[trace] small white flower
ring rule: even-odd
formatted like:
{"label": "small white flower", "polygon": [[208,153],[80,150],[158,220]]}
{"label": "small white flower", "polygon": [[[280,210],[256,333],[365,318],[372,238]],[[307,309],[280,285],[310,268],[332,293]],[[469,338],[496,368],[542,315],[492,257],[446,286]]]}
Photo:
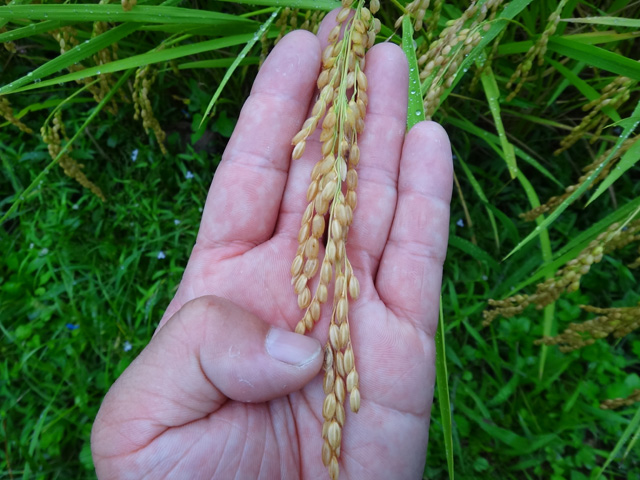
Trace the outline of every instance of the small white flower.
{"label": "small white flower", "polygon": [[130,352],[128,351],[132,350],[132,346],[130,342],[129,341],[125,341],[123,345],[123,350],[126,352]]}
{"label": "small white flower", "polygon": [[164,252],[163,251],[159,251],[157,257],[159,259],[164,259],[166,257]]}
{"label": "small white flower", "polygon": [[489,280],[488,279],[487,275],[482,275],[482,279],[485,281]]}
{"label": "small white flower", "polygon": [[134,149],[131,153],[131,159],[134,163],[137,159],[139,151],[138,149]]}
{"label": "small white flower", "polygon": [[456,225],[460,227],[464,227],[464,222],[462,218],[460,218],[456,223]]}
{"label": "small white flower", "polygon": [[33,249],[34,245],[34,243],[30,243],[29,248],[29,249]]}
{"label": "small white flower", "polygon": [[190,179],[194,177],[193,173],[191,171],[187,171],[185,175],[186,180],[187,179]]}
{"label": "small white flower", "polygon": [[78,204],[74,204],[73,206],[72,204],[72,209],[76,210],[80,209],[79,208]]}
{"label": "small white flower", "polygon": [[46,247],[44,248],[39,252],[41,256],[43,256],[49,253],[48,247],[47,249]]}
{"label": "small white flower", "polygon": [[176,225],[178,225],[182,222],[178,219],[174,219],[174,224]]}

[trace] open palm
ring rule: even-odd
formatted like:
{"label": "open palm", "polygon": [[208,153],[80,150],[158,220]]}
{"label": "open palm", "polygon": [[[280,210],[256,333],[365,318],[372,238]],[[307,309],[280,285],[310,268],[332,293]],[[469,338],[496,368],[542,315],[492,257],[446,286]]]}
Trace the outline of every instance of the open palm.
{"label": "open palm", "polygon": [[[297,247],[297,237],[310,171],[320,155],[320,143],[310,140],[303,159],[290,163],[291,140],[307,115],[320,65],[321,40],[306,32],[293,32],[280,42],[261,70],[215,176],[206,205],[198,238],[178,291],[150,344],[114,384],[101,407],[92,432],[92,447],[98,478],[217,478],[224,479],[329,478],[321,459],[322,402],[321,347],[326,342],[330,312],[327,305],[309,340],[291,333],[301,316],[290,282],[289,268]],[[442,265],[446,249],[452,176],[449,143],[443,130],[436,123],[420,123],[405,136],[407,65],[400,48],[388,43],[374,47],[367,57],[369,105],[362,137],[357,206],[347,245],[347,254],[361,285],[361,298],[351,303],[349,317],[362,398],[359,414],[347,413],[340,458],[341,479],[420,478],[424,464],[434,380],[434,332],[436,327]],[[334,16],[329,16],[318,33],[321,39],[327,36]]]}

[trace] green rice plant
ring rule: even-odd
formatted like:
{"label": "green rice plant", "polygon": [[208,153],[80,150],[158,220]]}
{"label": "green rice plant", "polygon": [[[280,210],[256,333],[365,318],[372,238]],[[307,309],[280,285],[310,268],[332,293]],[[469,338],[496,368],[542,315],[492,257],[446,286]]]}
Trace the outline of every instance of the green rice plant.
{"label": "green rice plant", "polygon": [[[637,54],[640,7],[628,0],[598,2],[537,0],[417,1],[382,2],[377,16],[383,23],[375,41],[401,44],[410,63],[408,128],[426,116],[446,126],[452,142],[458,193],[452,204],[449,255],[445,264],[437,346],[439,415],[433,415],[425,478],[453,478],[454,470],[459,478],[634,478],[640,475],[637,405],[616,401],[633,398],[640,384],[637,372],[640,344],[636,329],[614,339],[590,337],[591,344],[565,352],[536,340],[560,336],[570,325],[603,324],[610,313],[628,313],[638,305],[636,217],[640,196],[637,183],[640,59]],[[192,245],[209,182],[260,63],[277,38],[299,25],[314,30],[311,20],[340,5],[338,1],[280,0],[187,3],[142,1],[126,11],[120,4],[91,1],[63,3],[15,1],[1,8],[0,127],[0,293],[0,450],[0,469],[9,478],[92,478],[88,433],[100,401],[109,386],[147,342],[177,284]],[[509,298],[529,299],[539,293],[534,286],[555,284],[545,301],[481,326],[490,298],[514,308]],[[53,159],[38,132],[58,113],[62,116],[68,140],[62,135]],[[105,202],[54,167],[66,161],[85,166],[79,172],[105,195]],[[158,124],[136,122],[134,92],[146,88],[144,104]],[[135,74],[146,70],[156,76],[155,82],[135,81]],[[618,233],[601,251],[592,252],[613,231]],[[145,135],[158,127],[167,138]],[[530,210],[532,224],[521,217]]]}

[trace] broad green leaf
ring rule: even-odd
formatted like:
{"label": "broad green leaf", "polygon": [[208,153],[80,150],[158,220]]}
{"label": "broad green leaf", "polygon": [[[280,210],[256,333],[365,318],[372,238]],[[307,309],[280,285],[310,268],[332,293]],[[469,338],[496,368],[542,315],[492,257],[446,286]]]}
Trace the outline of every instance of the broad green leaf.
{"label": "broad green leaf", "polygon": [[409,69],[409,86],[408,99],[407,122],[407,130],[410,130],[415,124],[426,119],[420,85],[419,71],[413,37],[414,31],[410,16],[405,15],[403,19],[402,28],[402,47],[408,61]]}
{"label": "broad green leaf", "polygon": [[636,80],[640,80],[640,63],[631,59],[618,54],[593,45],[586,45],[566,38],[554,37],[550,37],[548,45],[548,49],[561,55],[571,58],[616,74],[628,77]]}
{"label": "broad green leaf", "polygon": [[[252,38],[252,34],[239,35],[205,41],[193,44],[157,51],[153,51],[108,63],[103,65],[87,68],[80,71],[56,77],[52,79],[18,89],[15,88],[15,82],[6,87],[0,89],[0,94],[4,93],[4,89],[13,85],[13,89],[8,93],[20,92],[67,82],[106,73],[111,73],[150,64],[157,63],[209,51],[245,43]],[[49,64],[58,59],[54,59],[40,68],[50,69]],[[126,24],[121,26],[131,28],[133,24]]]}
{"label": "broad green leaf", "polygon": [[607,459],[601,469],[599,469],[595,480],[599,479],[612,461],[614,460],[618,453],[631,435],[634,431],[640,428],[640,407],[638,407],[635,414],[625,429],[622,433],[618,441],[609,455]]}
{"label": "broad green leaf", "polygon": [[[32,82],[37,82],[42,78],[58,72],[91,56],[97,52],[109,46],[136,31],[138,26],[137,24],[122,24],[90,40],[75,47],[64,54],[57,57],[42,65],[26,75],[0,88],[0,95],[12,93],[19,90],[19,88]],[[43,84],[35,84],[26,88],[39,88],[48,82],[43,82]],[[80,75],[79,79],[91,75],[83,75],[86,70],[71,75]],[[55,82],[49,84],[55,84]]]}
{"label": "broad green leaf", "polygon": [[622,27],[640,28],[640,20],[637,19],[618,17],[603,16],[601,17],[566,18],[560,20],[563,22],[604,25]]}
{"label": "broad green leaf", "polygon": [[[241,0],[239,1],[234,1],[233,3],[267,6],[297,8],[301,9],[330,11],[341,6],[341,2],[336,0],[290,0],[286,1],[278,0]],[[233,0],[222,0],[230,2]]]}
{"label": "broad green leaf", "polygon": [[205,10],[164,6],[152,6],[138,5],[125,12],[120,4],[87,4],[43,5],[34,5],[9,6],[0,8],[0,19],[58,20],[76,22],[92,22],[96,21],[115,22],[165,23],[177,23],[185,25],[199,24],[216,25],[223,23],[253,23],[253,21],[238,16]]}
{"label": "broad green leaf", "polygon": [[[520,249],[524,245],[534,238],[547,228],[561,213],[581,195],[585,192],[602,170],[609,162],[615,153],[632,132],[640,121],[635,121],[624,129],[610,153],[607,157],[587,178],[579,187],[542,222],[504,258],[507,258]],[[640,102],[638,102],[630,118],[634,118],[640,116]]]}
{"label": "broad green leaf", "polygon": [[251,36],[245,46],[237,56],[234,61],[228,69],[213,95],[209,103],[201,121],[199,126],[202,126],[202,124],[209,115],[222,91],[233,73],[242,60],[246,57],[250,50],[270,26],[281,10],[277,8],[253,36]]}
{"label": "broad green leaf", "polygon": [[435,337],[436,355],[436,379],[438,391],[438,395],[446,454],[449,477],[450,480],[454,480],[454,471],[452,421],[450,399],[448,381],[448,372],[446,360],[446,351],[444,321],[442,295],[440,299],[439,319]]}
{"label": "broad green leaf", "polygon": [[638,138],[624,154],[618,163],[601,183],[595,193],[591,197],[585,206],[589,205],[594,201],[620,177],[640,160],[640,138]]}
{"label": "broad green leaf", "polygon": [[503,157],[507,165],[512,180],[516,176],[518,169],[516,162],[514,147],[508,140],[501,117],[499,100],[500,96],[500,92],[491,67],[487,66],[483,71],[481,75],[481,80],[489,106],[499,137],[503,152]]}

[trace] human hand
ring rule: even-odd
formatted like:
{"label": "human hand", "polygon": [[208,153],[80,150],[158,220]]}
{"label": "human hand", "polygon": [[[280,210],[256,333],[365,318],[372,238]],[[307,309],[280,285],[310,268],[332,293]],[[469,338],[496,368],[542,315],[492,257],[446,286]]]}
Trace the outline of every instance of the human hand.
{"label": "human hand", "polygon": [[[327,309],[309,337],[291,333],[301,316],[291,284],[289,268],[298,244],[297,237],[310,172],[321,151],[319,142],[309,139],[304,157],[291,163],[291,139],[307,116],[320,64],[321,48],[332,26],[325,20],[317,38],[308,32],[293,32],[282,39],[262,67],[213,180],[197,240],[179,288],[150,343],[113,385],[100,409],[92,431],[92,454],[99,479],[219,478],[224,479],[329,478],[321,459],[322,404],[324,397],[320,372],[330,313]],[[433,338],[437,322],[442,266],[446,251],[452,178],[450,146],[444,129],[431,122],[418,123],[405,137],[408,75],[405,57],[396,45],[384,44],[373,47],[367,56],[369,105],[360,144],[358,203],[346,250],[361,287],[360,297],[349,306],[351,334],[360,379],[361,407],[358,414],[347,412],[340,459],[341,477],[354,479],[419,478],[423,472],[435,375]]]}

